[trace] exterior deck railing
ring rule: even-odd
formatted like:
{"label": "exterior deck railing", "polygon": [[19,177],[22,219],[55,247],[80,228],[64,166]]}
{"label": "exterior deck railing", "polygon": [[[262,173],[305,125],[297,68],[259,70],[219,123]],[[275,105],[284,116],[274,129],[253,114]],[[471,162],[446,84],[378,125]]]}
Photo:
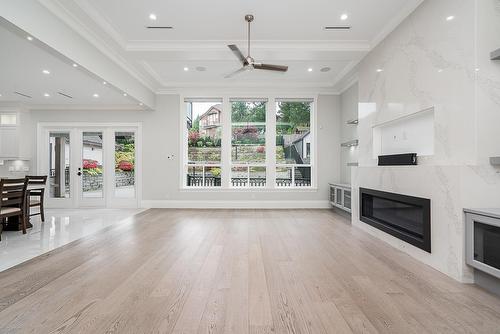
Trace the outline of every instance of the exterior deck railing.
{"label": "exterior deck railing", "polygon": [[[206,177],[195,175],[187,175],[187,186],[196,187],[216,187],[221,186],[221,177],[205,176]],[[245,187],[249,185],[251,187],[262,187],[266,185],[266,178],[256,177],[254,178],[231,178],[231,185],[234,187]],[[295,178],[294,182],[294,186],[299,187],[307,187],[311,186],[311,178]],[[292,178],[276,178],[276,185],[279,187],[292,187]]]}

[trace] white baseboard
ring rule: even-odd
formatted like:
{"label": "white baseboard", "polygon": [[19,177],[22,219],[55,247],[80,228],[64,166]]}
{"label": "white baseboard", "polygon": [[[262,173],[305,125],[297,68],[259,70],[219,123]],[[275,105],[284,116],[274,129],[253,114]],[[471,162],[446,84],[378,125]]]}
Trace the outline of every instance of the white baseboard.
{"label": "white baseboard", "polygon": [[207,209],[211,208],[224,209],[285,209],[323,209],[331,207],[328,200],[308,201],[222,201],[193,201],[171,200],[143,200],[141,203],[141,208],[182,208]]}

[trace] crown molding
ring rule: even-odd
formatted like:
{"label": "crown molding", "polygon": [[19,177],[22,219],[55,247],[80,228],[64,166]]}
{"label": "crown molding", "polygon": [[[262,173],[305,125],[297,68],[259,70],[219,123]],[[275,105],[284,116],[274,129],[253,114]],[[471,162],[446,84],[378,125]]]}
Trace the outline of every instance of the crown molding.
{"label": "crown molding", "polygon": [[370,49],[372,50],[379,44],[391,33],[412,13],[425,1],[423,0],[419,0],[415,3],[411,3],[406,6],[384,26],[380,32],[370,41]]}
{"label": "crown molding", "polygon": [[[337,77],[334,82],[335,89],[340,85],[339,93],[341,94],[351,87],[354,83],[358,82],[357,67],[365,57],[369,55],[372,50],[376,47],[398,27],[402,22],[422,4],[425,0],[419,0],[415,3],[409,4],[387,23],[382,29],[369,43],[370,46],[368,52],[359,59],[347,67]],[[346,81],[346,84],[341,84]]]}
{"label": "crown molding", "polygon": [[[80,35],[92,44],[96,48],[142,84],[150,90],[154,92],[159,83],[153,83],[150,79],[146,78],[136,69],[122,56],[120,55],[119,51],[112,47],[99,36],[88,28],[82,21],[69,11],[57,0],[38,0],[38,2],[46,8],[53,14],[60,19]],[[120,46],[120,42],[115,40],[115,41]],[[111,36],[110,36],[113,40],[115,39]]]}
{"label": "crown molding", "polygon": [[[329,40],[298,40],[294,41],[286,40],[252,40],[252,49],[255,50],[304,50],[327,51],[357,51],[366,52],[370,50],[370,41],[360,40],[345,41]],[[128,51],[140,52],[155,51],[181,51],[212,50],[226,50],[228,44],[233,44],[246,45],[247,40],[212,40],[208,41],[196,40],[181,40],[177,41],[165,40],[144,40],[142,41],[130,41],[125,48]]]}
{"label": "crown molding", "polygon": [[232,86],[208,86],[179,87],[171,87],[159,89],[155,94],[162,95],[167,95],[200,96],[204,95],[208,96],[243,95],[267,96],[269,94],[286,96],[323,95],[339,95],[339,92],[330,87],[317,87],[293,86],[283,87],[281,84],[279,88],[275,86],[267,86],[265,87],[261,85],[252,87],[246,87],[242,86],[238,87]]}
{"label": "crown molding", "polygon": [[124,105],[120,104],[108,105],[94,105],[86,104],[74,105],[52,104],[34,104],[30,105],[25,105],[25,110],[36,111],[147,111],[151,109],[146,106],[142,107],[138,105]]}

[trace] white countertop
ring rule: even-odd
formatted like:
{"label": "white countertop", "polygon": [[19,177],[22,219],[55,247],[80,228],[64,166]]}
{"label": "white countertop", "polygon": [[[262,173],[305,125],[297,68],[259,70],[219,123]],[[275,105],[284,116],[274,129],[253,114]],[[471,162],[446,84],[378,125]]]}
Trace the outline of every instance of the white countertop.
{"label": "white countertop", "polygon": [[476,208],[472,209],[468,208],[465,208],[463,212],[476,214],[500,219],[500,208]]}
{"label": "white countertop", "polygon": [[330,181],[329,185],[338,187],[347,188],[351,189],[351,184],[337,183],[331,183]]}

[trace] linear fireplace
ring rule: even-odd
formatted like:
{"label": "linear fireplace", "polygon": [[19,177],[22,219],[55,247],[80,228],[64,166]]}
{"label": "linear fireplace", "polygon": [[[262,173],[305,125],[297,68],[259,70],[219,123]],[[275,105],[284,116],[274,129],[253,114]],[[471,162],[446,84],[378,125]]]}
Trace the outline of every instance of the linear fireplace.
{"label": "linear fireplace", "polygon": [[363,188],[360,188],[360,220],[430,253],[431,251],[430,200],[423,198],[404,195]]}

